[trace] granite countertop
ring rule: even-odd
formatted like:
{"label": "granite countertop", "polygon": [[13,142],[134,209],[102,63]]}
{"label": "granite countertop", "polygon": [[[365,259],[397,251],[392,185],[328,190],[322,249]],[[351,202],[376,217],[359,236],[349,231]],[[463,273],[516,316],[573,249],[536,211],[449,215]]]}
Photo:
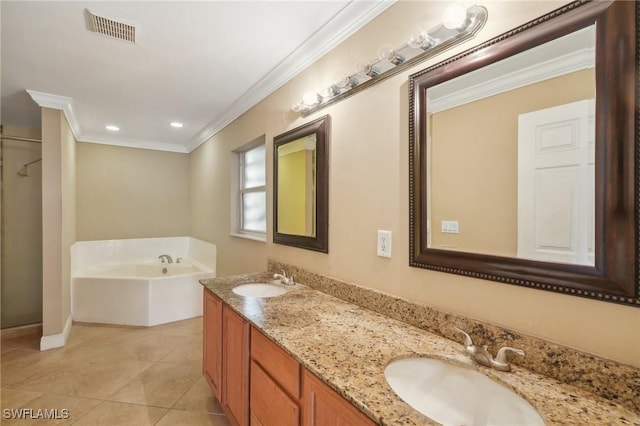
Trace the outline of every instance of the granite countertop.
{"label": "granite countertop", "polygon": [[392,359],[409,356],[422,356],[440,359],[478,370],[522,396],[534,406],[548,424],[640,425],[640,414],[589,392],[514,365],[510,373],[499,372],[476,364],[462,354],[461,344],[330,296],[301,284],[288,287],[289,292],[274,298],[247,298],[234,294],[231,289],[236,285],[253,282],[273,282],[271,273],[263,273],[201,280],[202,284],[279,345],[313,373],[380,425],[434,425],[439,424],[412,408],[396,395],[385,380],[384,369]]}

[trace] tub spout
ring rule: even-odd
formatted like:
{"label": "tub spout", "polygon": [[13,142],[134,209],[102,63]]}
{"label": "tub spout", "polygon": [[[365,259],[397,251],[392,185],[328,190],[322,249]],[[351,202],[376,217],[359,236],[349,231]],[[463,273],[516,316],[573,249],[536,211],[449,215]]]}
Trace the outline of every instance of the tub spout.
{"label": "tub spout", "polygon": [[173,259],[167,254],[163,254],[158,257],[161,261],[161,263],[173,263]]}

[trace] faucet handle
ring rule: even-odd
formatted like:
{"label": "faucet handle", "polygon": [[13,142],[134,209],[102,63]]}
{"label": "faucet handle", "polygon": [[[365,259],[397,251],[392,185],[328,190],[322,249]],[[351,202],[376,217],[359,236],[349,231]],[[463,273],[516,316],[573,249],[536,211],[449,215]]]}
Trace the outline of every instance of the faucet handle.
{"label": "faucet handle", "polygon": [[510,347],[501,347],[498,352],[492,363],[492,367],[500,371],[510,371],[511,369],[510,364],[508,363],[506,354],[508,351],[513,352],[521,356],[525,356],[525,352],[523,350]]}
{"label": "faucet handle", "polygon": [[289,278],[283,270],[282,274],[274,274],[273,277],[275,279],[280,279],[281,283],[285,284],[286,285],[293,285],[294,283],[294,278],[293,273]]}
{"label": "faucet handle", "polygon": [[454,330],[464,335],[465,339],[464,346],[467,347],[474,346],[474,343],[470,335],[461,329],[457,327],[454,326]]}

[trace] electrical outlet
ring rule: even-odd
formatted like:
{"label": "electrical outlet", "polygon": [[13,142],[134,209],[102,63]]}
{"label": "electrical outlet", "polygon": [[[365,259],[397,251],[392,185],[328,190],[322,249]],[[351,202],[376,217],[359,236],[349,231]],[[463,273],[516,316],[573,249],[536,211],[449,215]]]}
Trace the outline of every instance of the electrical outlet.
{"label": "electrical outlet", "polygon": [[389,258],[391,257],[391,253],[392,235],[391,231],[382,230],[378,230],[377,245],[377,256]]}

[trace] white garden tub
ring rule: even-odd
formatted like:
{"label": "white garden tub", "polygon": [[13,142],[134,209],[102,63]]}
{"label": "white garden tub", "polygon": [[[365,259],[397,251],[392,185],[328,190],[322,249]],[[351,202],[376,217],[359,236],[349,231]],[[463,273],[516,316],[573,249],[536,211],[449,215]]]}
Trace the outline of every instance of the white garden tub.
{"label": "white garden tub", "polygon": [[[190,237],[167,238],[93,241],[77,242],[72,249],[72,316],[74,321],[142,326],[151,326],[194,317],[202,315],[202,287],[199,283],[199,279],[215,277],[216,246]],[[173,263],[162,263],[160,255],[169,255]]]}

